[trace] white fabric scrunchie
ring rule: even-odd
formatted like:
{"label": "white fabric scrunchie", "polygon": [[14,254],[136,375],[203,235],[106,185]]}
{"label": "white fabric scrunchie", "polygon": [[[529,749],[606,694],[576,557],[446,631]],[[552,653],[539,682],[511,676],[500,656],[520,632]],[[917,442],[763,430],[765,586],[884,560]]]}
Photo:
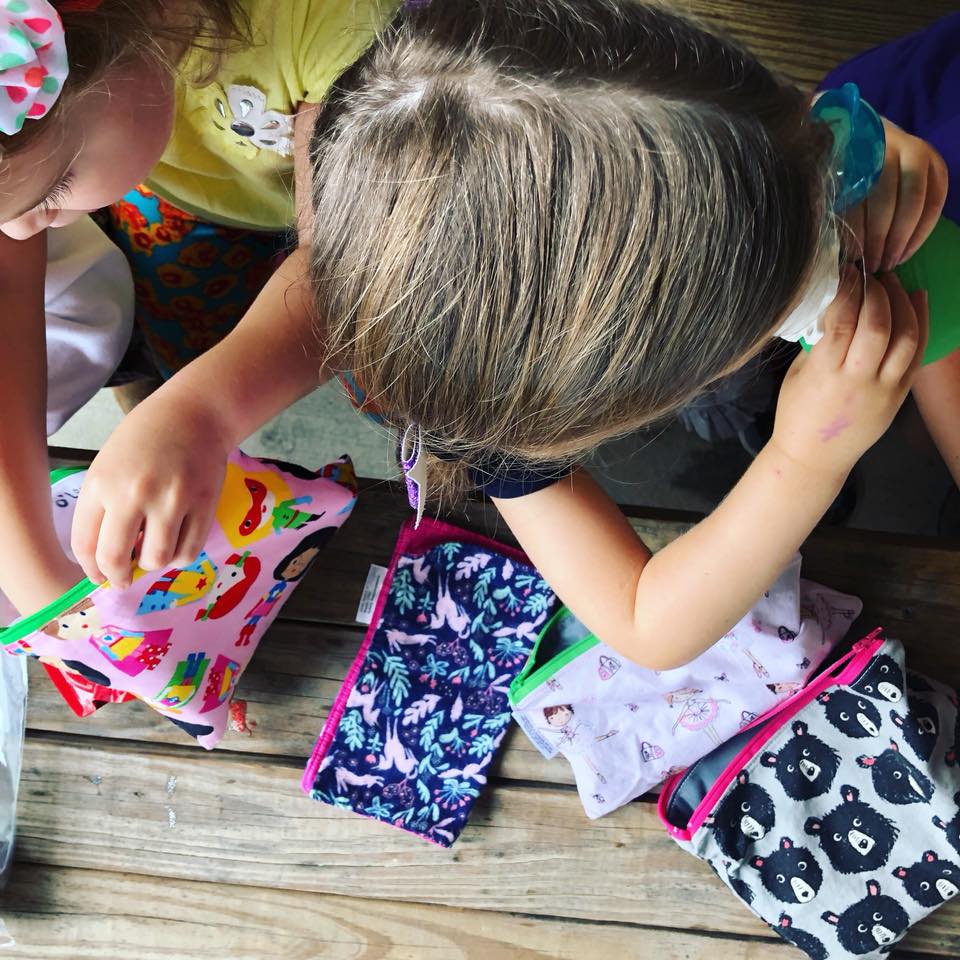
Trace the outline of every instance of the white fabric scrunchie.
{"label": "white fabric scrunchie", "polygon": [[59,96],[68,73],[68,62],[64,30],[59,14],[48,0],[0,0],[0,111],[0,132],[9,135],[19,133],[26,119],[39,119],[46,115]]}

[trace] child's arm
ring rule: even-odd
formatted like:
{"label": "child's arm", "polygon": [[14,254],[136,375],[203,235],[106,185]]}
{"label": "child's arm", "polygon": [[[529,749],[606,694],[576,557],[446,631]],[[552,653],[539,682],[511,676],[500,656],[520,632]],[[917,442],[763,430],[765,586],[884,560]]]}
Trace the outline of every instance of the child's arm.
{"label": "child's arm", "polygon": [[312,291],[309,284],[309,217],[302,212],[309,206],[309,143],[317,106],[304,103],[295,122],[295,186],[297,194],[300,246],[276,271],[236,328],[221,342],[190,364],[132,411],[117,428],[90,467],[75,514],[72,539],[73,551],[91,580],[107,579],[121,587],[131,582],[131,554],[143,529],[138,561],[143,569],[156,569],[174,562],[190,562],[198,555],[210,531],[229,453],[264,423],[328,378],[322,362],[322,333],[317,326]]}
{"label": "child's arm", "polygon": [[773,438],[725,501],[709,517],[652,558],[615,506],[584,473],[518,500],[497,500],[497,505],[527,553],[559,595],[596,635],[631,659],[652,669],[670,669],[694,659],[737,623],[776,578],[831,503],[856,460],[886,429],[909,389],[926,340],[926,298],[921,292],[909,299],[896,279],[869,280],[861,303],[858,277],[849,270],[836,300],[826,315],[826,336],[808,356],[800,356],[783,383]]}
{"label": "child's arm", "polygon": [[75,555],[92,580],[108,579],[121,588],[131,581],[131,554],[142,526],[144,530],[138,561],[144,569],[157,569],[174,561],[191,562],[199,553],[209,533],[229,453],[262,424],[321,383],[320,345],[312,325],[312,299],[308,281],[307,250],[296,250],[273,275],[236,328],[225,339],[182,370],[136,408],[119,425],[89,469],[76,510],[72,540]]}
{"label": "child's arm", "polygon": [[942,359],[919,370],[913,386],[913,395],[925,424],[956,484],[960,487],[960,350],[956,350]]}
{"label": "child's arm", "polygon": [[44,322],[44,279],[46,255],[46,236],[43,232],[27,240],[17,242],[0,233],[0,286],[6,301],[3,316],[3,361],[0,377],[0,510],[0,588],[17,609],[26,614],[47,604],[80,579],[82,571],[67,559],[57,540],[51,511],[45,428],[46,360]]}

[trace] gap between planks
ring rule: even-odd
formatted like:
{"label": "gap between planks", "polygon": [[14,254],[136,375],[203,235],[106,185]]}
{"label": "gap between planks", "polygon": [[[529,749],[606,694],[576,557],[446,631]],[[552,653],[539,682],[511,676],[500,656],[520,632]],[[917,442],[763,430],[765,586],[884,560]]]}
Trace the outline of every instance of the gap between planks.
{"label": "gap between planks", "polygon": [[525,960],[544,957],[573,960],[604,956],[668,960],[788,960],[796,954],[785,944],[761,938],[739,938],[663,928],[487,912],[428,905],[214,883],[168,880],[131,874],[20,864],[3,899],[3,914],[16,945],[2,951],[11,960],[149,960],[207,960],[211,956],[228,956],[233,960],[337,960],[367,956],[382,960]]}
{"label": "gap between planks", "polygon": [[[667,836],[649,804],[630,804],[600,821],[587,821],[572,791],[503,785],[482,795],[463,835],[452,850],[440,849],[387,826],[307,799],[296,789],[300,772],[234,754],[211,765],[203,755],[165,754],[160,746],[138,756],[136,744],[78,744],[53,738],[27,741],[19,810],[20,854],[25,861],[75,868],[108,866],[114,871],[198,881],[211,881],[388,900],[400,896],[410,901],[499,913],[507,912],[720,933],[733,937],[773,937],[772,933],[721,888],[708,868],[675,845]],[[910,935],[908,949],[941,957],[960,956],[960,901],[938,910]]]}

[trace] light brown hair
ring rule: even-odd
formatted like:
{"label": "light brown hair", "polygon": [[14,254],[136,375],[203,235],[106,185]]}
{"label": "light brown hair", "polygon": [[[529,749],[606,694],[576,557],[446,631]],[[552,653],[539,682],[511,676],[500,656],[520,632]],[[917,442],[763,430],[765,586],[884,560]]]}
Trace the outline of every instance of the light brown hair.
{"label": "light brown hair", "polygon": [[124,61],[146,60],[164,63],[172,68],[189,49],[203,51],[198,72],[191,79],[201,85],[212,78],[223,54],[235,44],[249,41],[249,23],[240,0],[156,0],[104,0],[96,9],[72,11],[68,7],[60,12],[64,27],[69,64],[69,73],[57,101],[41,121],[31,121],[14,135],[0,135],[0,157],[7,158],[25,149],[69,111],[71,102],[98,83],[110,68]]}
{"label": "light brown hair", "polygon": [[434,0],[427,7],[406,10],[382,38],[334,87],[314,134],[313,274],[332,368],[351,373],[390,425],[420,424],[430,452],[430,489],[463,490],[465,470],[501,458],[528,464],[577,458],[603,440],[663,417],[758,350],[805,284],[817,254],[826,211],[824,134],[807,120],[810,99],[734,43],[654,4],[615,0]]}

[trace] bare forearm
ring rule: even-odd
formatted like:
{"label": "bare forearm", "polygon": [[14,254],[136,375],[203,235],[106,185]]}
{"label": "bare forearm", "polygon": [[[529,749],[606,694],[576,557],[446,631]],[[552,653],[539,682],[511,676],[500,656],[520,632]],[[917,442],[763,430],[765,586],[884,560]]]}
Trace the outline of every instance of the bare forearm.
{"label": "bare forearm", "polygon": [[617,507],[582,470],[570,479],[518,500],[499,500],[497,505],[524,549],[560,597],[595,635],[635,662],[652,669],[667,669],[682,665],[706,650],[741,619],[777,577],[836,496],[845,476],[823,474],[792,461],[771,446],[764,450],[724,502],[709,517],[652,557]]}
{"label": "bare forearm", "polygon": [[960,486],[960,351],[956,351],[933,364],[920,369],[913,385],[913,395],[927,428],[955,482]]}
{"label": "bare forearm", "polygon": [[270,280],[235,330],[219,344],[181,371],[148,401],[152,405],[171,404],[194,415],[209,417],[230,446],[235,446],[274,416],[321,384],[328,376],[322,369],[322,351],[313,318],[307,275],[306,252],[299,249],[285,261]]}
{"label": "bare forearm", "polygon": [[607,641],[630,657],[658,668],[677,666],[695,658],[731,629],[749,610],[776,579],[825,512],[841,488],[845,476],[822,474],[781,455],[775,447],[769,446],[763,450],[724,502],[702,522],[654,556],[643,570],[637,584],[634,616],[635,630],[628,642],[616,643],[613,636]]}

